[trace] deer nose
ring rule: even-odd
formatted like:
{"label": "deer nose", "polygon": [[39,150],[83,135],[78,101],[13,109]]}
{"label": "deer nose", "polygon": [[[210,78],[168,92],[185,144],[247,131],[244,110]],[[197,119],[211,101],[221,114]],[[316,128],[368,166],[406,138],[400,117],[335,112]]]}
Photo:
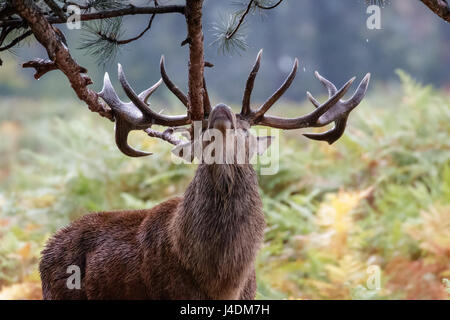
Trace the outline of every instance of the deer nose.
{"label": "deer nose", "polygon": [[227,130],[234,128],[233,117],[232,110],[227,106],[223,104],[219,104],[213,109],[210,115],[209,122],[209,128],[213,128],[219,130],[223,133],[226,133],[226,129]]}

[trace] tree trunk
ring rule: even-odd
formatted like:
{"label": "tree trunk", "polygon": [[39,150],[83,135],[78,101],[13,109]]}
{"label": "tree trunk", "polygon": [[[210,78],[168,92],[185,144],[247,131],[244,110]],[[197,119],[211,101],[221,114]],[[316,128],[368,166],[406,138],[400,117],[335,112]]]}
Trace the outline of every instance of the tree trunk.
{"label": "tree trunk", "polygon": [[188,33],[188,38],[190,55],[189,60],[189,78],[188,82],[189,86],[188,98],[189,102],[189,110],[191,121],[201,121],[204,115],[203,104],[204,89],[203,86],[204,62],[204,50],[202,26],[202,10],[203,0],[186,0],[186,17]]}

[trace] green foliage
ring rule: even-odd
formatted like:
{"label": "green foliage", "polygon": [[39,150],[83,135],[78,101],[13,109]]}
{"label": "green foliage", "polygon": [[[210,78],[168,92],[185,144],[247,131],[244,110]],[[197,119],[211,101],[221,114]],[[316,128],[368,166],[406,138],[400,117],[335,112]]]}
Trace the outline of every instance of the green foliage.
{"label": "green foliage", "polygon": [[[401,298],[418,299],[446,297],[439,279],[450,272],[450,255],[430,249],[436,246],[444,250],[450,249],[449,225],[442,222],[448,220],[450,169],[450,110],[449,99],[432,88],[421,86],[402,71],[397,71],[403,84],[401,97],[372,97],[360,106],[351,120],[346,135],[333,147],[310,143],[303,149],[295,138],[284,141],[283,162],[278,175],[261,177],[261,184],[269,227],[266,236],[267,242],[260,255],[258,264],[260,281],[265,283],[264,288],[271,287],[289,297],[340,299],[357,298]],[[380,291],[368,290],[365,282],[368,276],[363,270],[373,264],[380,265],[386,282]],[[423,289],[420,278],[430,267],[435,278]],[[425,236],[411,226],[432,229]],[[427,235],[440,234],[435,239]],[[406,280],[400,276],[407,271]]]}
{"label": "green foliage", "polygon": [[[286,132],[280,138],[280,169],[277,175],[259,177],[261,194],[268,224],[264,245],[257,258],[258,299],[447,299],[450,258],[450,113],[449,96],[430,87],[423,87],[399,70],[402,86],[395,95],[374,91],[351,116],[346,134],[333,146],[305,140],[299,132]],[[150,207],[172,196],[182,194],[196,169],[194,165],[174,165],[170,160],[170,145],[150,139],[141,133],[132,134],[131,144],[139,148],[153,150],[154,156],[142,159],[131,159],[121,155],[114,145],[112,124],[68,103],[3,100],[0,106],[5,111],[0,116],[0,181],[0,288],[0,293],[15,284],[38,282],[37,265],[40,251],[48,236],[71,221],[90,211]],[[370,266],[378,266],[380,270],[380,289],[371,288],[368,284]],[[299,105],[283,112],[298,114]]]}

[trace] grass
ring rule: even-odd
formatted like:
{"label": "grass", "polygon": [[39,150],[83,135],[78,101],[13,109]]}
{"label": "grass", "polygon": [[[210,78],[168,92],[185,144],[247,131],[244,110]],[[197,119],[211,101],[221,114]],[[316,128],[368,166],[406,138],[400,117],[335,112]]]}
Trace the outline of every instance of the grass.
{"label": "grass", "polygon": [[[260,189],[268,224],[264,245],[256,261],[259,299],[449,299],[450,266],[450,112],[449,95],[418,83],[399,70],[402,86],[390,93],[375,90],[351,116],[346,134],[333,146],[307,140],[297,131],[283,133],[280,142],[281,161],[278,175],[260,176]],[[11,99],[0,102],[0,222],[0,298],[40,298],[37,265],[40,251],[47,238],[58,229],[89,211],[150,207],[174,195],[181,194],[193,176],[195,165],[174,165],[170,160],[170,146],[137,133],[132,136],[132,145],[155,152],[151,158],[129,159],[118,152],[113,141],[113,125],[77,105],[43,101],[39,102],[20,99]],[[305,102],[303,111],[310,107]]]}

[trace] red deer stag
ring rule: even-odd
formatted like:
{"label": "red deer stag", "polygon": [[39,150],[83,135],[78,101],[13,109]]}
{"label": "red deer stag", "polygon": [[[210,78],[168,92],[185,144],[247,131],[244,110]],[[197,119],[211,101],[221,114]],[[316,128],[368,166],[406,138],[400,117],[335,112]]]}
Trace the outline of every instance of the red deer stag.
{"label": "red deer stag", "polygon": [[[256,291],[254,260],[263,239],[265,223],[256,174],[250,163],[203,164],[198,166],[195,176],[183,196],[166,201],[153,208],[135,211],[104,212],[89,214],[59,231],[48,243],[42,254],[40,268],[44,299],[254,299]],[[334,128],[324,133],[304,135],[309,138],[333,143],[343,134],[349,113],[361,102],[367,90],[370,74],[363,79],[352,98],[345,101],[341,99],[352,84],[354,77],[339,90],[330,82],[317,73],[317,77],[328,90],[329,99],[322,105],[308,93],[308,97],[317,109],[306,115],[289,119],[266,115],[266,113],[291,85],[297,72],[297,59],[285,83],[261,106],[254,111],[250,106],[250,97],[260,64],[261,50],[246,84],[241,112],[235,115],[228,106],[220,104],[211,110],[206,108],[203,130],[204,135],[211,129],[220,130],[227,137],[243,138],[249,148],[246,152],[246,160],[250,159],[255,152],[263,152],[271,138],[257,138],[249,132],[251,126],[259,125],[282,129],[296,129],[308,127],[320,127],[335,122]],[[119,80],[131,103],[124,103],[119,99],[106,73],[103,88],[99,94],[116,114],[116,142],[120,150],[128,156],[136,157],[148,154],[129,147],[127,140],[130,130],[145,129],[154,124],[170,127],[162,135],[165,140],[179,147],[186,146],[174,137],[172,128],[191,124],[189,116],[168,116],[153,112],[146,100],[162,82],[187,106],[187,98],[167,77],[162,58],[161,63],[162,81],[140,94],[136,94],[127,81],[119,64]],[[81,269],[81,288],[70,290],[67,285],[67,268],[74,265]],[[150,129],[146,129],[149,134],[155,133]]]}

